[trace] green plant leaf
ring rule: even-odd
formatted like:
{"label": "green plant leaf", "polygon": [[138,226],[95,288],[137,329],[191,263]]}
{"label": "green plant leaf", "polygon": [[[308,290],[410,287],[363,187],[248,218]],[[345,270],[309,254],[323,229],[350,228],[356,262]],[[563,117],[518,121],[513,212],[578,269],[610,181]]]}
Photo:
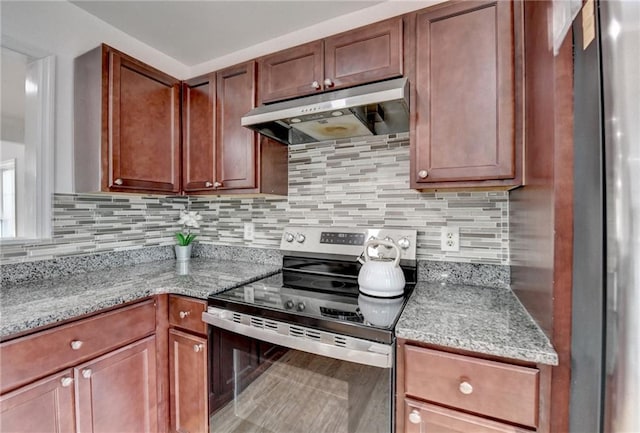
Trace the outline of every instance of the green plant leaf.
{"label": "green plant leaf", "polygon": [[185,234],[181,232],[177,232],[176,234],[177,242],[178,240],[178,245],[182,246],[186,246],[190,244],[196,237],[197,236],[196,234],[192,234],[190,233],[186,235]]}

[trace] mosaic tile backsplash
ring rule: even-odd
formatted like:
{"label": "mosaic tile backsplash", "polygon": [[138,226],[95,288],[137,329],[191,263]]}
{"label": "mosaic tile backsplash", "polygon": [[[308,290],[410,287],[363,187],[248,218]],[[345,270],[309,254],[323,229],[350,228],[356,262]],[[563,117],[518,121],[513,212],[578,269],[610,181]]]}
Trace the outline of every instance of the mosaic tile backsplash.
{"label": "mosaic tile backsplash", "polygon": [[[55,194],[53,214],[53,241],[19,245],[3,245],[0,254],[1,264],[175,244],[174,233],[180,228],[177,223],[179,210],[187,207],[199,211],[203,218],[201,227],[195,231],[201,244],[278,248],[283,229],[287,224],[306,225],[362,226],[373,225],[418,229],[418,259],[506,265],[509,261],[508,192],[477,192],[421,193],[409,188],[409,144],[408,134],[393,136],[289,146],[289,197],[170,197],[92,194]],[[440,230],[443,225],[459,226],[461,247],[459,252],[440,252]],[[244,222],[254,222],[255,234],[253,241],[243,241]]]}

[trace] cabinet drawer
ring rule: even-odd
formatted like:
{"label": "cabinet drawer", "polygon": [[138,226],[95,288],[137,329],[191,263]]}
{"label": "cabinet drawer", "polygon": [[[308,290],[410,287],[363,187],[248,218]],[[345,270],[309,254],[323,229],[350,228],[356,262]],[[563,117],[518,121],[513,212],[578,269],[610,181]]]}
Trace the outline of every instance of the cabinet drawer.
{"label": "cabinet drawer", "polygon": [[405,399],[405,426],[404,433],[416,433],[427,432],[450,433],[530,433],[531,431],[518,427],[452,410],[437,406],[408,399]]}
{"label": "cabinet drawer", "polygon": [[155,332],[155,304],[153,300],[144,302],[101,314],[69,324],[6,342],[0,345],[0,357],[3,361],[0,371],[0,393],[20,386],[64,368],[92,358],[115,348],[119,347]]}
{"label": "cabinet drawer", "polygon": [[405,352],[406,384],[405,382],[406,395],[523,425],[536,427],[538,420],[538,393],[539,371],[533,368],[521,367],[499,362],[484,360],[406,345]]}
{"label": "cabinet drawer", "polygon": [[202,334],[206,334],[206,325],[202,320],[202,313],[206,311],[207,307],[207,301],[172,295],[169,300],[169,319],[170,325],[179,328],[189,330],[196,333]]}

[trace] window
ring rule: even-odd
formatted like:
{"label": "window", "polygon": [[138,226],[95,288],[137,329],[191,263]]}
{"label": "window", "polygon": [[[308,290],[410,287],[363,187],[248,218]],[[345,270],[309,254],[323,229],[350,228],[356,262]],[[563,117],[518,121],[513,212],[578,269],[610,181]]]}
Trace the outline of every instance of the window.
{"label": "window", "polygon": [[12,238],[16,236],[16,191],[15,193],[16,182],[15,159],[0,162],[0,189],[1,193],[0,206],[0,238]]}

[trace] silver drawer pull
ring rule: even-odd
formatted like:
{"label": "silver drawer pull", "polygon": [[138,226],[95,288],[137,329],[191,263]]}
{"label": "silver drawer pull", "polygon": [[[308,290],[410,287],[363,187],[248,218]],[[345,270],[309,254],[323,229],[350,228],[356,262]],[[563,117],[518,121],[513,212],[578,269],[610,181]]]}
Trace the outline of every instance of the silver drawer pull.
{"label": "silver drawer pull", "polygon": [[466,381],[462,381],[459,385],[459,391],[463,394],[468,395],[472,393],[473,391],[473,387],[470,383]]}
{"label": "silver drawer pull", "polygon": [[208,187],[213,187],[213,183],[208,181],[206,182],[205,183],[205,187],[210,188]]}
{"label": "silver drawer pull", "polygon": [[123,180],[120,178],[118,178],[114,180],[114,184],[119,186],[123,185]]}
{"label": "silver drawer pull", "polygon": [[92,374],[92,370],[88,368],[82,370],[82,374],[83,378],[88,379],[90,378]]}
{"label": "silver drawer pull", "polygon": [[409,415],[409,421],[413,424],[420,424],[421,422],[421,416],[418,410],[416,409],[414,409]]}
{"label": "silver drawer pull", "polygon": [[74,340],[72,341],[71,341],[70,345],[73,350],[78,350],[82,347],[83,343],[82,341],[78,340]]}
{"label": "silver drawer pull", "polygon": [[61,379],[61,383],[62,387],[68,387],[73,383],[73,379],[69,377],[64,377]]}
{"label": "silver drawer pull", "polygon": [[195,344],[193,347],[194,352],[198,353],[203,350],[203,344]]}
{"label": "silver drawer pull", "polygon": [[184,319],[190,315],[190,311],[180,311],[179,313],[179,317],[182,319]]}

